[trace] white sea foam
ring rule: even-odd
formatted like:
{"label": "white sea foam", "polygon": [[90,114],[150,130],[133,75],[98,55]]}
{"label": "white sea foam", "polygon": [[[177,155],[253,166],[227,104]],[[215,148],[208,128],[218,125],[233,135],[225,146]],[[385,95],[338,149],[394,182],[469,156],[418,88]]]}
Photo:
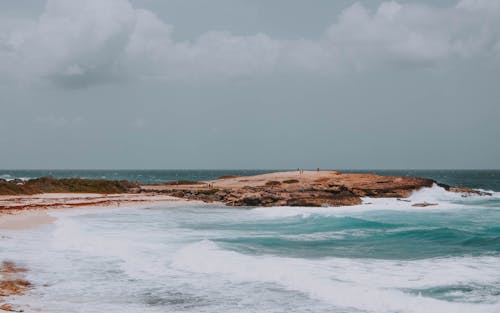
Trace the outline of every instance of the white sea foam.
{"label": "white sea foam", "polygon": [[[119,264],[122,270],[134,277],[156,276],[165,270],[164,264],[168,258],[164,255],[150,252],[154,251],[163,251],[167,250],[161,242],[148,242],[146,236],[132,232],[128,233],[121,233],[114,230],[110,232],[103,232],[92,227],[85,227],[82,223],[66,218],[62,218],[55,222],[56,226],[51,242],[51,249],[80,252],[84,257],[93,257],[108,258],[120,260]],[[65,212],[69,216],[75,213]],[[153,232],[148,235],[155,236]]]}
{"label": "white sea foam", "polygon": [[409,199],[409,200],[414,201],[425,201],[429,202],[434,200],[439,202],[454,201],[465,201],[470,200],[485,199],[498,198],[500,195],[500,193],[487,191],[482,191],[492,195],[480,195],[448,191],[438,185],[434,184],[431,188],[423,188],[419,190],[413,192]]}
{"label": "white sea foam", "polygon": [[[290,240],[311,241],[369,236],[381,229],[359,226],[357,219],[371,220],[374,210],[385,211],[377,221],[391,223],[407,215],[392,211],[424,210],[426,219],[438,224],[415,223],[382,230],[388,232],[441,228],[442,209],[462,223],[469,223],[466,209],[475,205],[453,203],[456,196],[436,187],[414,193],[410,198],[411,203],[391,199],[368,199],[373,203],[343,208],[267,208],[250,210],[216,207],[192,207],[145,211],[135,208],[72,210],[51,213],[59,218],[54,224],[23,232],[9,234],[12,238],[0,241],[0,260],[7,258],[30,267],[29,278],[36,286],[30,298],[20,301],[52,313],[73,312],[148,312],[303,312],[307,310],[312,312],[401,313],[500,313],[500,259],[499,255],[431,258],[418,260],[393,260],[327,257],[319,259],[305,257],[285,257],[282,249],[278,257],[265,249],[254,254],[240,253],[238,244],[216,244],[221,239],[270,237]],[[355,224],[352,228],[324,227],[323,215],[352,217]],[[169,303],[157,306],[145,302],[144,297],[168,298],[169,291],[179,298],[181,306]],[[417,208],[410,205],[424,199],[428,202],[440,201],[437,207]],[[439,295],[431,297],[426,291],[436,289],[449,289],[445,295],[457,298],[451,300]],[[314,217],[303,221],[307,231],[300,233],[301,217]],[[317,232],[313,229],[316,217],[322,223]],[[297,217],[290,225],[289,216]],[[463,209],[456,214],[451,209]],[[348,224],[352,219],[340,219]],[[335,223],[335,218],[324,221]],[[464,291],[453,286],[464,286]],[[485,226],[496,225],[489,222]]]}
{"label": "white sea foam", "polygon": [[402,288],[419,288],[431,286],[478,282],[483,283],[495,283],[499,281],[500,263],[499,258],[465,258],[400,262],[396,261],[357,260],[335,258],[324,260],[309,260],[277,257],[273,256],[250,256],[220,249],[212,242],[206,240],[186,246],[173,256],[172,266],[187,271],[214,275],[231,281],[262,282],[274,283],[291,290],[299,291],[319,300],[326,301],[338,307],[349,308],[372,312],[420,312],[431,313],[462,312],[466,313],[477,312],[499,312],[500,304],[476,304],[454,303],[402,292]]}
{"label": "white sea foam", "polygon": [[14,177],[9,174],[2,174],[1,176],[0,174],[0,179],[3,179],[7,181],[11,181],[17,179],[21,179],[19,180],[25,181],[31,179],[31,177]]}
{"label": "white sea foam", "polygon": [[[434,184],[431,188],[423,188],[414,192],[407,198],[379,198],[363,197],[361,205],[333,207],[280,207],[256,208],[251,211],[262,217],[273,218],[278,218],[298,216],[307,218],[313,215],[340,216],[369,211],[378,211],[382,210],[387,211],[428,211],[472,209],[476,209],[474,202],[480,200],[491,200],[500,199],[500,193],[494,192],[491,196],[487,195],[472,195],[446,191],[445,189]],[[420,203],[434,204],[429,206],[423,207],[413,206]]]}

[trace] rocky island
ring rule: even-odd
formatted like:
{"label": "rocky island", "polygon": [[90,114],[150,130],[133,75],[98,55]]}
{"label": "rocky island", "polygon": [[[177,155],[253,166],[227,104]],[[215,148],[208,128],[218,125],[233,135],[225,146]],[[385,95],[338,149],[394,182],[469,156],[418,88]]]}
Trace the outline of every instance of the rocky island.
{"label": "rocky island", "polygon": [[[363,197],[384,198],[406,198],[414,191],[437,184],[450,191],[460,192],[464,194],[484,194],[478,191],[467,188],[446,186],[431,179],[423,178],[346,173],[335,171],[290,171],[248,176],[227,176],[207,181],[174,181],[161,184],[144,185],[126,181],[98,180],[74,178],[65,178],[59,179],[46,177],[23,181],[10,181],[0,180],[0,213],[12,213],[23,210],[99,206],[119,206],[123,204],[150,204],[183,200],[190,201],[195,200],[210,203],[215,202],[231,206],[267,207],[272,206],[303,206],[307,207],[328,206],[344,206],[361,204]],[[420,204],[426,206],[432,204]]]}
{"label": "rocky island", "polygon": [[384,176],[373,174],[360,174],[344,173],[336,171],[289,171],[250,176],[234,177],[235,176],[223,177],[215,180],[200,182],[191,182],[187,181],[171,182],[159,185],[153,185],[141,186],[141,192],[147,193],[151,192],[167,194],[176,197],[192,200],[200,200],[206,202],[221,202],[229,206],[304,206],[308,207],[327,206],[341,206],[361,204],[363,197],[386,198],[406,198],[414,191],[437,184],[450,191],[461,192],[468,194],[481,194],[478,191],[461,187],[452,187],[438,183],[432,179],[394,176]]}

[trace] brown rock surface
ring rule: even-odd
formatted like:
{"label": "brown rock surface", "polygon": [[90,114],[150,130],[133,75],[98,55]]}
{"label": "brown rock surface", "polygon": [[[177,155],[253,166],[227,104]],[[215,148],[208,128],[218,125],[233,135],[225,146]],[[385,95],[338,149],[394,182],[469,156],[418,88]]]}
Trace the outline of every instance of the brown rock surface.
{"label": "brown rock surface", "polygon": [[23,280],[23,275],[27,270],[24,268],[16,266],[14,263],[8,261],[4,261],[0,268],[0,310],[14,312],[22,312],[22,310],[16,309],[13,305],[6,303],[1,303],[5,301],[5,298],[18,295],[22,295],[31,287],[31,283],[24,279]]}
{"label": "brown rock surface", "polygon": [[361,203],[361,197],[394,197],[403,198],[408,196],[414,191],[424,187],[430,187],[436,182],[430,179],[407,177],[383,176],[372,174],[350,174],[333,171],[293,171],[272,173],[246,177],[227,177],[201,183],[180,185],[174,184],[152,185],[142,186],[142,192],[159,192],[186,199],[201,200],[207,202],[220,202],[232,206],[334,206],[355,205]]}
{"label": "brown rock surface", "polygon": [[451,192],[460,193],[465,197],[473,195],[482,196],[489,196],[493,195],[491,193],[473,189],[465,187],[450,186],[445,184],[438,184],[438,185],[446,190]]}
{"label": "brown rock surface", "polygon": [[[215,180],[198,182],[190,181],[169,182],[156,185],[139,185],[127,182],[74,180],[49,180],[47,184],[43,183],[43,188],[52,190],[54,185],[63,184],[65,189],[78,190],[67,193],[55,193],[51,191],[37,194],[0,195],[0,228],[19,228],[6,216],[34,210],[91,207],[118,207],[124,205],[149,205],[175,202],[181,199],[208,202],[218,202],[231,206],[340,206],[361,204],[361,197],[371,197],[378,198],[389,197],[406,198],[414,191],[424,187],[430,187],[436,182],[431,179],[407,177],[383,176],[372,174],[350,174],[333,171],[292,171],[265,174],[253,176],[225,176]],[[98,194],[81,193],[83,187],[98,186],[100,191],[115,185],[130,186],[127,193]],[[456,187],[440,184],[438,185],[451,192],[461,193],[463,197],[489,194],[479,191],[462,187]],[[44,223],[50,222],[48,218],[44,218]]]}

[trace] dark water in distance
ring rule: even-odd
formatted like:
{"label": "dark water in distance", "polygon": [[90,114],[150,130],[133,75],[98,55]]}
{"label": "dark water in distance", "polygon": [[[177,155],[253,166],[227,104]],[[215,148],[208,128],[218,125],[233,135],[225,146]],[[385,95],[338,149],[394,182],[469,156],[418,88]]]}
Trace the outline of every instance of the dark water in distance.
{"label": "dark water in distance", "polygon": [[[266,170],[254,169],[243,169],[223,170],[211,169],[189,170],[185,170],[0,170],[0,178],[8,179],[19,178],[26,179],[47,176],[52,176],[58,178],[75,177],[97,179],[126,180],[135,181],[141,183],[158,183],[176,180],[206,180],[215,179],[221,176],[228,175],[248,176],[286,170],[282,169],[270,169]],[[444,184],[463,186],[488,190],[500,191],[500,170],[345,170],[339,169],[343,172],[354,173],[373,173],[383,175],[408,176],[430,178]]]}
{"label": "dark water in distance", "polygon": [[75,177],[93,179],[127,180],[142,183],[158,183],[179,180],[192,180],[194,181],[215,179],[221,176],[229,175],[248,176],[274,172],[278,170],[212,170],[208,169],[196,170],[189,170],[184,170],[0,170],[0,178],[21,178],[23,179],[50,176],[57,178],[62,178]]}

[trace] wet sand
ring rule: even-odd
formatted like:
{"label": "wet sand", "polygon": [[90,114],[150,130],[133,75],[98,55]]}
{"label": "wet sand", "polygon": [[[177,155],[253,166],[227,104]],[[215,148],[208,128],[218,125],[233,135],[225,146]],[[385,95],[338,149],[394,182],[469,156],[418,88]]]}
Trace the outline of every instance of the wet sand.
{"label": "wet sand", "polygon": [[22,211],[15,214],[6,214],[0,215],[0,229],[7,230],[19,230],[26,229],[46,224],[49,224],[56,220],[56,218],[43,211],[31,210],[33,211]]}

